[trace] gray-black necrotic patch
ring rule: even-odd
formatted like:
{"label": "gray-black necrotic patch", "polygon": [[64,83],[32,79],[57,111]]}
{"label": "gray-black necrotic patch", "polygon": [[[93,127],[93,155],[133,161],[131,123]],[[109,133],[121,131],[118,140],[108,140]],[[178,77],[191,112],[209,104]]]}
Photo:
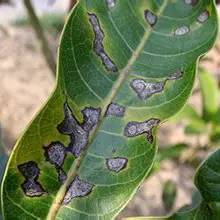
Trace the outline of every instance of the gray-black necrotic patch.
{"label": "gray-black necrotic patch", "polygon": [[18,169],[22,174],[25,178],[25,180],[21,185],[22,189],[26,196],[33,197],[40,196],[46,193],[42,186],[41,185],[37,180],[38,180],[40,174],[40,170],[38,167],[37,163],[33,161],[29,161],[29,162],[19,165],[18,164]]}
{"label": "gray-black necrotic patch", "polygon": [[120,105],[115,103],[111,103],[108,107],[106,112],[106,116],[110,116],[123,117],[125,113],[125,107],[124,107]]}
{"label": "gray-black necrotic patch", "polygon": [[109,170],[117,173],[124,169],[126,167],[127,163],[128,160],[125,158],[118,157],[114,158],[106,159],[106,163],[107,167]]}
{"label": "gray-black necrotic patch", "polygon": [[116,0],[106,0],[107,5],[109,9],[110,9],[114,8],[116,4]]}
{"label": "gray-black necrotic patch", "polygon": [[46,158],[49,162],[57,167],[61,167],[65,159],[66,154],[66,150],[64,145],[62,143],[58,142],[52,142],[49,146],[45,147],[44,148],[45,152],[45,156]]}
{"label": "gray-black necrotic patch", "polygon": [[175,35],[177,36],[181,36],[185,35],[190,32],[190,28],[188,26],[184,25],[185,26],[178,27],[175,31]]}
{"label": "gray-black necrotic patch", "polygon": [[84,197],[91,193],[92,189],[93,189],[94,185],[85,181],[81,180],[78,176],[76,176],[71,184],[68,189],[63,200],[63,204],[66,205],[70,203],[73,198],[80,197]]}
{"label": "gray-black necrotic patch", "polygon": [[42,186],[41,186],[39,182],[32,180],[29,179],[25,181],[21,186],[26,196],[31,197],[38,197],[44,195],[46,193]]}
{"label": "gray-black necrotic patch", "polygon": [[33,161],[29,161],[29,162],[19,165],[18,164],[18,169],[26,179],[30,179],[35,180],[37,179],[40,173],[40,169],[38,167],[37,163]]}
{"label": "gray-black necrotic patch", "polygon": [[166,81],[158,82],[146,82],[145,80],[141,79],[134,79],[133,81],[132,79],[131,85],[130,83],[131,88],[135,91],[140,99],[145,100],[149,98],[153,95],[157,93],[159,93],[163,91]]}
{"label": "gray-black necrotic patch", "polygon": [[70,143],[68,146],[67,151],[69,151],[73,153],[76,157],[79,157],[86,146],[87,146],[90,132],[95,128],[99,120],[101,113],[101,109],[99,108],[87,107],[86,108],[82,110],[83,118],[84,119],[82,123],[79,123],[78,121],[73,114],[71,109],[67,102],[64,105],[64,121],[60,124],[57,126],[59,132],[70,136]]}
{"label": "gray-black necrotic patch", "polygon": [[82,113],[84,117],[84,121],[82,125],[83,130],[89,132],[96,126],[99,120],[101,112],[101,109],[100,108],[86,107],[86,108],[82,110]]}
{"label": "gray-black necrotic patch", "polygon": [[79,157],[81,154],[83,150],[84,150],[88,143],[89,134],[85,131],[82,128],[81,130],[77,130],[72,134],[70,136],[70,140],[71,140],[69,145],[68,146],[68,150],[73,153],[76,157]]}
{"label": "gray-black necrotic patch", "polygon": [[98,19],[96,15],[94,14],[88,14],[89,18],[89,20],[93,28],[94,33],[95,35],[94,44],[94,48],[95,52],[101,59],[103,64],[107,70],[113,72],[117,72],[118,70],[117,66],[115,64],[107,54],[104,49],[103,43],[104,37],[104,33],[101,27]]}
{"label": "gray-black necrotic patch", "polygon": [[145,10],[144,12],[145,18],[149,25],[152,27],[157,23],[157,19],[158,19],[156,15],[154,13],[149,10]]}
{"label": "gray-black necrotic patch", "polygon": [[160,120],[158,119],[153,119],[155,118],[142,122],[129,122],[126,126],[124,130],[124,135],[128,137],[133,137],[138,136],[145,133],[147,134],[148,141],[149,139],[151,143],[152,142],[151,137],[152,139],[152,129],[160,123]]}
{"label": "gray-black necrotic patch", "polygon": [[207,10],[203,11],[197,18],[197,21],[201,23],[203,23],[207,21],[209,17],[209,12]]}
{"label": "gray-black necrotic patch", "polygon": [[71,109],[66,101],[64,104],[64,119],[62,123],[57,126],[58,131],[63,134],[68,135],[72,134],[75,130],[77,130],[78,127],[80,127],[77,120],[74,116]]}

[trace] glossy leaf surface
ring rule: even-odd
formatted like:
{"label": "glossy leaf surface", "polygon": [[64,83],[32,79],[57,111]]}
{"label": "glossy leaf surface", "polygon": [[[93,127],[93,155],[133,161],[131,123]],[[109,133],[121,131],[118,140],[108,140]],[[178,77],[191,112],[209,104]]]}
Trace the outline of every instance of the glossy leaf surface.
{"label": "glossy leaf surface", "polygon": [[3,213],[5,219],[87,219],[91,220],[112,219],[120,212],[135,192],[150,170],[154,161],[157,150],[155,137],[156,127],[162,122],[179,111],[185,103],[191,92],[194,81],[198,58],[212,47],[218,30],[215,6],[211,0],[204,1],[200,0],[195,4],[189,1],[153,0],[119,0],[115,1],[95,0],[81,0],[71,13],[64,29],[60,44],[58,63],[58,77],[56,89],[47,103],[33,121],[17,144],[9,161],[3,184]]}

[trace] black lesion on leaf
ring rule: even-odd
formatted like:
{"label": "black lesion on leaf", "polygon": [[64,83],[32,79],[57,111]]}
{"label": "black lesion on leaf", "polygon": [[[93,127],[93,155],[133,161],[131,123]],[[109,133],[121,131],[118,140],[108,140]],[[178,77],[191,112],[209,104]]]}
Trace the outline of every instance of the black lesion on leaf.
{"label": "black lesion on leaf", "polygon": [[116,4],[116,0],[106,0],[107,5],[109,9],[110,9],[114,8]]}
{"label": "black lesion on leaf", "polygon": [[72,111],[67,102],[64,105],[64,116],[65,114],[64,121],[57,127],[59,132],[66,135],[69,135],[70,139],[70,143],[68,146],[67,151],[71,152],[77,157],[79,157],[86,146],[87,146],[90,132],[95,128],[99,120],[101,113],[101,109],[99,108],[87,107],[86,108],[82,110],[83,118],[84,119],[82,123],[79,122],[75,117],[72,112]]}
{"label": "black lesion on leaf", "polygon": [[78,127],[80,127],[77,120],[74,116],[71,109],[70,108],[67,102],[65,102],[64,105],[64,117],[65,115],[63,122],[57,126],[58,131],[62,134],[69,135],[73,133],[77,128]]}
{"label": "black lesion on leaf", "polygon": [[130,85],[132,89],[136,92],[139,98],[143,100],[147,100],[149,98],[153,95],[159,93],[163,91],[166,81],[158,82],[146,82],[145,80],[141,79],[133,79]]}
{"label": "black lesion on leaf", "polygon": [[161,120],[153,118],[143,122],[137,122],[133,121],[128,123],[125,128],[124,131],[124,135],[127,137],[135,137],[141,135],[145,133],[147,135],[147,139],[151,144],[153,141],[153,137],[152,132],[153,128],[159,125],[160,121]]}
{"label": "black lesion on leaf", "polygon": [[30,179],[34,180],[37,179],[40,173],[40,169],[38,167],[37,163],[33,161],[29,161],[29,162],[19,165],[18,164],[18,169],[26,179]]}
{"label": "black lesion on leaf", "polygon": [[62,143],[58,142],[52,142],[51,144],[45,147],[44,148],[45,152],[45,156],[47,160],[48,161],[52,164],[56,166],[57,167],[61,167],[65,159],[66,153],[66,149],[64,145]]}
{"label": "black lesion on leaf", "polygon": [[106,165],[109,170],[117,173],[126,168],[128,160],[126,159],[128,158],[116,157],[114,158],[112,158],[106,159]]}
{"label": "black lesion on leaf", "polygon": [[188,26],[184,25],[182,26],[177,28],[174,33],[176,36],[181,36],[185,35],[190,32],[190,28]]}
{"label": "black lesion on leaf", "polygon": [[176,72],[172,74],[164,80],[159,82],[147,82],[143,79],[139,78],[135,79],[132,80],[130,84],[131,88],[137,93],[138,97],[142,100],[146,100],[153,96],[155,94],[161,93],[164,89],[167,82],[168,81],[172,80],[176,80],[181,79],[184,73],[182,70],[177,70]]}
{"label": "black lesion on leaf", "polygon": [[105,115],[108,116],[123,117],[125,113],[125,107],[122,106],[116,103],[110,103],[108,107]]}
{"label": "black lesion on leaf", "polygon": [[18,164],[18,169],[25,178],[25,180],[21,185],[22,188],[26,196],[31,197],[36,197],[41,196],[46,193],[46,192],[41,185],[37,180],[38,180],[40,174],[40,170],[36,162],[32,161],[29,161],[29,162],[19,165]]}
{"label": "black lesion on leaf", "polygon": [[63,200],[63,205],[66,205],[70,203],[72,199],[76,198],[77,197],[83,197],[87,196],[91,193],[94,186],[94,185],[83,180],[82,180],[77,176],[76,176],[71,184],[68,189]]}
{"label": "black lesion on leaf", "polygon": [[98,123],[101,112],[101,109],[100,108],[86,107],[86,108],[82,110],[82,113],[84,117],[84,123],[83,121],[82,127],[84,131],[89,132],[93,129],[94,129],[97,124]]}
{"label": "black lesion on leaf", "polygon": [[197,20],[199,23],[203,23],[205,22],[209,19],[209,15],[210,16],[208,11],[207,10],[203,11],[197,18]]}
{"label": "black lesion on leaf", "polygon": [[101,58],[102,62],[107,70],[113,72],[117,72],[118,70],[117,66],[116,65],[107,54],[104,49],[103,43],[104,37],[104,33],[101,27],[98,19],[96,15],[91,13],[89,13],[88,16],[89,16],[89,20],[93,28],[93,30],[95,35],[94,44],[94,50],[97,55]]}
{"label": "black lesion on leaf", "polygon": [[47,193],[45,191],[39,182],[38,181],[30,180],[29,179],[25,181],[21,186],[26,196],[31,197],[38,197],[43,195]]}
{"label": "black lesion on leaf", "polygon": [[146,20],[151,27],[155,26],[157,22],[157,19],[158,21],[157,15],[156,15],[151,11],[147,9],[147,10],[144,11],[144,15]]}
{"label": "black lesion on leaf", "polygon": [[45,152],[44,154],[46,159],[50,164],[54,165],[57,171],[58,177],[58,181],[62,183],[64,182],[66,178],[67,178],[65,173],[62,168],[62,166],[64,162],[66,155],[67,148],[61,143],[59,142],[53,142],[47,146],[44,147]]}

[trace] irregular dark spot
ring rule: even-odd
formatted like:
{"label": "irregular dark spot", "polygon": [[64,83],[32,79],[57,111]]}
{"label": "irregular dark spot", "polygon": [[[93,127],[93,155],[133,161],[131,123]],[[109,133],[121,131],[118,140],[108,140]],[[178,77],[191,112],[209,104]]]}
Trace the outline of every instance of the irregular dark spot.
{"label": "irregular dark spot", "polygon": [[123,117],[125,112],[125,107],[124,107],[120,105],[115,103],[111,103],[108,107],[106,112],[106,116],[110,116]]}
{"label": "irregular dark spot", "polygon": [[207,10],[203,11],[197,18],[197,21],[201,23],[203,23],[207,21],[209,17],[209,12]]}
{"label": "irregular dark spot", "polygon": [[46,194],[46,192],[43,188],[38,182],[34,180],[29,179],[27,180],[21,185],[24,192],[26,196],[33,197],[38,197],[44,195],[42,194]]}
{"label": "irregular dark spot", "polygon": [[178,28],[175,30],[175,35],[177,36],[181,36],[187,34],[190,30],[188,26],[182,26]]}
{"label": "irregular dark spot", "polygon": [[68,135],[73,133],[79,126],[77,121],[72,112],[72,111],[67,102],[65,102],[64,107],[64,116],[65,114],[64,121],[62,123],[57,126],[58,131],[63,134]]}
{"label": "irregular dark spot", "polygon": [[185,3],[189,5],[195,6],[198,2],[198,0],[184,0]]}
{"label": "irregular dark spot", "polygon": [[62,168],[57,168],[58,178],[58,179],[60,183],[64,183],[66,181],[67,177],[66,173],[64,172]]}
{"label": "irregular dark spot", "polygon": [[53,142],[49,145],[50,146],[44,147],[45,152],[45,156],[49,162],[57,167],[61,167],[64,161],[66,154],[66,149],[64,145],[62,143],[58,142]]}
{"label": "irregular dark spot", "polygon": [[142,122],[129,122],[126,126],[124,130],[124,135],[128,137],[134,137],[140,135],[144,133],[146,133],[149,138],[149,134],[153,133],[152,132],[152,129],[160,123],[160,120],[158,119],[149,119],[149,120]]}
{"label": "irregular dark spot", "polygon": [[148,142],[152,144],[154,140],[154,138],[152,132],[153,131],[149,131],[148,133],[147,131],[147,138]]}
{"label": "irregular dark spot", "polygon": [[83,110],[82,109],[82,113],[84,116],[84,121],[82,125],[83,130],[88,132],[90,131],[96,126],[99,120],[101,112],[101,110],[99,107],[98,109],[90,107],[89,109],[88,107]]}
{"label": "irregular dark spot", "polygon": [[114,8],[116,3],[114,2],[117,0],[106,0],[107,5],[109,9],[110,9]]}
{"label": "irregular dark spot", "polygon": [[119,172],[126,167],[127,163],[128,160],[125,158],[115,157],[117,158],[106,159],[106,164],[109,170],[110,170],[117,173]]}
{"label": "irregular dark spot", "polygon": [[64,115],[65,115],[64,119],[62,123],[58,125],[58,131],[63,134],[69,135],[70,137],[70,144],[69,144],[67,149],[65,150],[72,152],[76,157],[80,157],[81,153],[85,148],[88,143],[88,140],[90,132],[95,128],[99,120],[101,113],[101,109],[99,108],[87,107],[81,111],[83,115],[84,121],[80,124],[73,114],[72,111],[67,102],[64,105]]}
{"label": "irregular dark spot", "polygon": [[79,197],[84,197],[91,193],[92,189],[94,186],[94,185],[82,180],[77,176],[76,176],[73,181],[69,187],[63,200],[63,204],[66,205],[74,198]]}
{"label": "irregular dark spot", "polygon": [[88,143],[88,139],[89,135],[87,132],[82,129],[78,129],[80,130],[77,130],[72,134],[70,136],[71,141],[68,147],[68,150],[73,153],[76,157],[78,157],[80,156],[82,152],[85,148]]}
{"label": "irregular dark spot", "polygon": [[157,93],[159,93],[163,91],[166,81],[151,83],[146,82],[142,79],[133,79],[130,85],[133,89],[138,95],[141,99],[145,100],[149,98],[153,95]]}
{"label": "irregular dark spot", "polygon": [[19,165],[18,164],[18,169],[26,179],[30,179],[35,180],[37,179],[40,173],[40,171],[36,162],[32,161],[29,161],[29,162]]}
{"label": "irregular dark spot", "polygon": [[21,185],[22,188],[26,196],[32,197],[39,196],[40,196],[46,193],[42,186],[40,184],[37,180],[40,174],[40,170],[38,167],[37,163],[33,161],[29,161],[29,162],[19,165],[18,164],[18,169],[22,174],[25,178],[25,180]]}
{"label": "irregular dark spot", "polygon": [[183,71],[179,70],[176,71],[176,72],[167,78],[167,80],[173,80],[180,79],[183,75]]}
{"label": "irregular dark spot", "polygon": [[157,23],[157,17],[154,13],[149,10],[145,10],[144,12],[145,18],[149,25],[152,27]]}
{"label": "irregular dark spot", "polygon": [[94,45],[94,49],[97,55],[101,58],[102,62],[107,70],[109,71],[116,72],[118,71],[117,67],[115,64],[106,53],[104,49],[103,43],[104,37],[104,33],[102,29],[101,28],[100,24],[96,15],[94,14],[89,14],[89,20],[93,28],[94,34],[95,34]]}

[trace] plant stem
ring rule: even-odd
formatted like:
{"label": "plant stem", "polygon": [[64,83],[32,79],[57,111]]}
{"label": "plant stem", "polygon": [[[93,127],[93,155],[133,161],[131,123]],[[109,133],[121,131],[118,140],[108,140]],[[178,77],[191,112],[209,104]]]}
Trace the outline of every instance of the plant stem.
{"label": "plant stem", "polygon": [[39,40],[41,47],[41,49],[47,63],[53,74],[54,75],[56,75],[56,63],[48,42],[45,36],[44,31],[36,14],[33,6],[32,5],[31,0],[24,0],[24,4],[26,8],[30,21],[31,24],[35,32],[37,37]]}

